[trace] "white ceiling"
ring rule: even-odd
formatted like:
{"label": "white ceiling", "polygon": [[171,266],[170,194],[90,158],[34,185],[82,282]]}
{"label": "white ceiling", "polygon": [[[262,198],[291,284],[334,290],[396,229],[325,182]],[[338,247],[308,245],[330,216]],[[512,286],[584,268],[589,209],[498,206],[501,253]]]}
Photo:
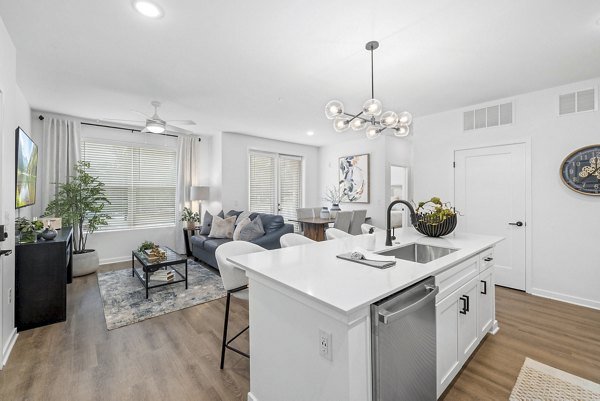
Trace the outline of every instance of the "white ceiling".
{"label": "white ceiling", "polygon": [[[228,131],[317,145],[331,143],[363,133],[335,133],[324,115],[324,104],[333,97],[342,100],[350,111],[358,110],[370,94],[370,58],[363,45],[370,40],[379,40],[380,48],[375,51],[375,93],[386,109],[411,111],[415,117],[590,78],[600,75],[600,0],[388,0],[372,1],[340,0],[253,0],[208,1],[188,0],[156,0],[165,11],[165,18],[153,21],[134,12],[130,0],[79,1],[0,0],[0,14],[17,48],[18,83],[33,108],[95,119],[109,118],[136,119],[133,109],[151,113],[150,99],[162,100],[161,118],[168,119],[194,119],[198,124],[193,131],[207,135]],[[305,135],[310,129],[316,133],[312,138]]]}

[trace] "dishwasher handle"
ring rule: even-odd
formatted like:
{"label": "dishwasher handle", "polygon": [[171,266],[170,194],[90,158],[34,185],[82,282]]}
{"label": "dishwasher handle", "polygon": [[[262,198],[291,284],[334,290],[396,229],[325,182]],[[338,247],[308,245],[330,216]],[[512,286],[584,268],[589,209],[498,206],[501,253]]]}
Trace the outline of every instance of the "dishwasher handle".
{"label": "dishwasher handle", "polygon": [[439,287],[437,286],[433,287],[433,286],[426,285],[425,288],[430,291],[426,295],[415,302],[399,310],[393,312],[388,310],[384,309],[379,310],[378,315],[378,320],[384,324],[387,324],[395,321],[406,315],[410,314],[413,311],[420,308],[425,304],[431,301],[439,292]]}

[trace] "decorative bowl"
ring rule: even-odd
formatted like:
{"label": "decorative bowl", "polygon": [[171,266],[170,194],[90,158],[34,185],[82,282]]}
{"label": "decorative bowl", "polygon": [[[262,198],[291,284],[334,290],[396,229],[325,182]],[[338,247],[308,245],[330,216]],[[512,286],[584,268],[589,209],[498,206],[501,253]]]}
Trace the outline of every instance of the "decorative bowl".
{"label": "decorative bowl", "polygon": [[417,225],[414,227],[417,231],[427,236],[433,237],[437,237],[444,236],[449,234],[456,228],[457,222],[457,218],[456,214],[452,216],[440,221],[433,216],[426,214],[417,214]]}

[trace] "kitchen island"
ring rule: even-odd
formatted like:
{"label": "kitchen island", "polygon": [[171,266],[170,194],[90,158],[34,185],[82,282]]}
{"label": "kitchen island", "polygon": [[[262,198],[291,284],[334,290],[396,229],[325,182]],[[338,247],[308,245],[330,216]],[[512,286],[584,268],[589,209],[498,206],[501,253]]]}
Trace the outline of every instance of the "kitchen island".
{"label": "kitchen island", "polygon": [[[366,245],[366,235],[232,257],[230,261],[246,271],[250,287],[250,392],[247,399],[254,401],[334,400],[350,400],[363,401],[372,399],[371,344],[370,305],[430,276],[435,277],[439,292],[436,296],[437,342],[437,395],[443,391],[486,333],[498,330],[495,318],[493,280],[493,246],[503,238],[466,234],[455,234],[442,238],[430,238],[421,235],[411,228],[396,230],[397,239],[391,247],[385,247],[385,232],[376,233],[376,251],[387,250],[414,243],[457,249],[453,253],[424,264],[397,259],[394,267],[379,269],[335,257]],[[479,304],[486,309],[470,315],[469,320],[461,321],[460,302],[464,291],[470,291],[473,312]],[[479,285],[485,286],[486,301],[476,302]],[[322,348],[322,336],[327,338],[326,353]]]}

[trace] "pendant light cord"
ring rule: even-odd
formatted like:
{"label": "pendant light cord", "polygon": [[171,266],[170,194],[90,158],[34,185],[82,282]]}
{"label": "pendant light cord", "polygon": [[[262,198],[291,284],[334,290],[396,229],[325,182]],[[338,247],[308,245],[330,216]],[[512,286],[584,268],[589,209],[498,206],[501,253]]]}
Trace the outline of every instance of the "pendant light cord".
{"label": "pendant light cord", "polygon": [[374,99],[374,80],[373,63],[373,51],[372,47],[370,51],[371,53],[371,74],[372,92],[371,90],[372,95],[371,98]]}

